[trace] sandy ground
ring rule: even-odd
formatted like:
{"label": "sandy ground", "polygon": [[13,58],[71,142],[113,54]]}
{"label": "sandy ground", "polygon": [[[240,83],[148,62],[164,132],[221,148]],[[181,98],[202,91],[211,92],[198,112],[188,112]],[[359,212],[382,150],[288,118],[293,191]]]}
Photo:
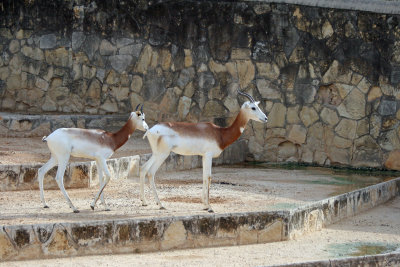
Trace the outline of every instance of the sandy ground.
{"label": "sandy ground", "polygon": [[[36,163],[44,163],[48,161],[50,157],[50,153],[46,143],[42,141],[42,137],[32,137],[30,138],[0,138],[0,164],[6,165],[11,164]],[[142,139],[143,134],[134,133],[130,139],[119,149],[115,152],[111,158],[129,156],[147,153],[152,153],[149,145],[147,139]],[[88,161],[85,159],[71,157],[70,161]]]}
{"label": "sandy ground", "polygon": [[[161,211],[156,204],[151,192],[147,186],[145,192],[149,206],[143,207],[139,199],[139,187],[138,178],[118,179],[111,180],[105,189],[105,199],[111,211],[105,211],[104,206],[99,203],[94,212],[90,209],[90,204],[99,187],[83,189],[68,189],[67,191],[74,205],[80,210],[80,214],[72,214],[72,210],[68,206],[60,190],[45,190],[45,197],[50,209],[43,209],[39,196],[39,191],[34,190],[7,192],[0,192],[0,225],[58,222],[105,220],[159,216],[171,216],[201,214],[206,213],[202,208],[201,200],[202,184],[202,168],[193,170],[163,173],[156,175],[156,185],[159,197],[166,209]],[[335,179],[330,172],[324,169],[302,170],[291,170],[256,168],[237,165],[237,166],[213,167],[213,178],[210,193],[211,205],[216,213],[275,210],[287,209],[326,198],[330,196],[354,189],[345,184],[339,185],[335,184]]]}
{"label": "sandy ground", "polygon": [[314,233],[302,237],[295,240],[273,243],[241,246],[195,249],[169,251],[152,253],[92,256],[43,260],[21,261],[0,263],[0,266],[8,267],[21,266],[100,266],[266,266],[317,260],[325,260],[334,258],[383,252],[400,248],[400,197],[385,204],[370,210],[364,213],[345,220]]}

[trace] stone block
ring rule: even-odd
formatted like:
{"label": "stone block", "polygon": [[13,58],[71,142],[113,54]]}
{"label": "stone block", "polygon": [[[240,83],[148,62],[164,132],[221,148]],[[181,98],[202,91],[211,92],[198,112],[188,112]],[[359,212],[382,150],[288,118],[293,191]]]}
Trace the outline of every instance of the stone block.
{"label": "stone block", "polygon": [[40,61],[44,60],[44,54],[42,50],[38,48],[34,48],[27,46],[23,46],[21,50],[22,54],[23,54],[27,57],[31,58],[31,59]]}
{"label": "stone block", "polygon": [[100,56],[101,55],[106,56],[115,55],[117,50],[117,48],[111,43],[107,40],[103,39],[100,44],[99,49]]}
{"label": "stone block", "polygon": [[400,150],[398,149],[390,152],[388,157],[384,164],[385,167],[392,170],[400,170]]}
{"label": "stone block", "polygon": [[115,56],[110,56],[109,59],[111,65],[117,72],[122,73],[126,70],[131,63],[132,61],[132,56],[128,55],[113,55]]}
{"label": "stone block", "polygon": [[261,77],[265,77],[272,80],[277,80],[280,75],[280,70],[278,65],[274,63],[256,63],[257,69],[257,76]]}
{"label": "stone block", "polygon": [[340,115],[347,118],[356,120],[359,119],[363,118],[365,115],[365,107],[366,103],[365,99],[365,95],[357,89],[354,89],[347,95],[343,102],[339,105],[337,109]]}
{"label": "stone block", "polygon": [[56,34],[48,34],[46,35],[42,35],[39,40],[40,45],[40,49],[51,49],[55,47],[57,43],[57,39],[55,35]]}
{"label": "stone block", "polygon": [[185,247],[185,246],[187,239],[187,233],[183,224],[182,221],[174,221],[176,222],[172,222],[164,232],[161,242],[161,249],[165,250],[172,249],[181,248]]}
{"label": "stone block", "polygon": [[301,111],[300,114],[301,121],[303,122],[306,127],[308,127],[318,120],[319,118],[318,114],[317,113],[314,108],[306,106],[304,106]]}
{"label": "stone block", "polygon": [[245,88],[251,83],[255,76],[255,68],[251,60],[237,60],[236,63],[236,72],[237,70],[240,86],[240,88]]}
{"label": "stone block", "polygon": [[57,256],[69,256],[76,255],[77,253],[77,247],[75,243],[69,238],[69,234],[65,230],[58,228],[56,228],[51,238],[51,240],[48,245],[47,244],[46,250],[50,255]]}
{"label": "stone block", "polygon": [[378,110],[380,115],[386,116],[387,115],[392,115],[396,114],[397,108],[397,106],[396,101],[388,100],[382,100],[379,106]]}
{"label": "stone block", "polygon": [[203,116],[208,117],[214,117],[224,115],[226,115],[227,112],[223,105],[221,105],[218,101],[212,100],[210,101],[208,101],[205,106],[203,112]]}
{"label": "stone block", "polygon": [[268,225],[263,229],[259,231],[258,236],[258,243],[264,243],[281,241],[283,240],[283,236],[282,236],[284,224],[280,221],[276,221],[269,225]]}
{"label": "stone block", "polygon": [[183,96],[179,99],[178,108],[178,115],[181,120],[185,118],[188,113],[189,113],[192,101],[191,98],[185,97],[187,96]]}
{"label": "stone block", "polygon": [[307,129],[303,127],[300,125],[294,125],[290,127],[288,137],[289,140],[297,144],[302,144],[304,143],[306,139]]}
{"label": "stone block", "polygon": [[251,50],[250,49],[238,48],[233,48],[231,54],[231,59],[234,60],[241,60],[250,59],[251,54]]}
{"label": "stone block", "polygon": [[212,73],[210,72],[200,72],[198,78],[198,85],[200,89],[207,90],[211,89],[215,84],[215,79]]}
{"label": "stone block", "polygon": [[9,45],[9,48],[10,52],[14,54],[18,52],[19,50],[20,52],[20,44],[18,40],[12,40]]}
{"label": "stone block", "polygon": [[17,255],[18,251],[14,248],[13,243],[9,240],[8,236],[4,230],[0,230],[0,260],[4,261],[5,260],[12,259]]}
{"label": "stone block", "polygon": [[86,38],[84,33],[82,32],[73,32],[72,35],[72,48],[74,51],[79,50],[81,46],[85,40]]}
{"label": "stone block", "polygon": [[252,229],[252,227],[248,225],[242,225],[244,226],[240,226],[238,230],[239,234],[239,239],[238,243],[241,245],[252,244],[256,244],[258,240],[258,231],[254,229]]}
{"label": "stone block", "polygon": [[72,63],[73,61],[72,57],[72,53],[66,49],[62,47],[54,50],[46,50],[45,53],[46,62],[49,64],[61,67],[72,67]]}
{"label": "stone block", "polygon": [[339,122],[339,118],[335,110],[324,107],[321,112],[320,115],[321,120],[325,123],[329,125],[334,126]]}
{"label": "stone block", "polygon": [[19,120],[12,120],[9,128],[11,131],[22,132],[30,131],[32,128],[32,121],[31,121],[28,119],[23,119]]}
{"label": "stone block", "polygon": [[335,130],[338,135],[344,138],[348,139],[353,140],[355,137],[357,126],[357,122],[353,120],[347,119],[342,119],[336,127]]}
{"label": "stone block", "polygon": [[274,104],[271,110],[268,115],[268,126],[272,128],[274,128],[283,127],[285,124],[285,119],[287,110],[285,106],[281,103],[274,103]]}
{"label": "stone block", "polygon": [[94,57],[100,45],[101,40],[100,39],[97,35],[93,34],[86,36],[86,38],[84,40],[81,45],[81,48],[85,53],[90,60],[92,60]]}
{"label": "stone block", "polygon": [[69,180],[68,187],[75,188],[84,188],[89,187],[89,184],[91,173],[90,163],[88,162],[85,163],[81,162],[77,163],[73,162],[71,162],[69,166]]}
{"label": "stone block", "polygon": [[280,91],[278,87],[269,81],[264,79],[258,79],[257,78],[256,83],[257,88],[261,95],[263,99],[271,100],[276,99],[282,99],[282,96]]}

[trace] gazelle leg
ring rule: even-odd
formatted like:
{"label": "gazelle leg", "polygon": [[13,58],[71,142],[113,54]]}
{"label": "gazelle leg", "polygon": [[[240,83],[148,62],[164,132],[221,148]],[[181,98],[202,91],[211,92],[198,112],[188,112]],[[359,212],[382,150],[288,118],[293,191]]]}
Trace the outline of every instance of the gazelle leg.
{"label": "gazelle leg", "polygon": [[40,197],[44,208],[49,208],[45,201],[44,194],[43,183],[45,174],[52,168],[57,164],[57,160],[52,153],[51,157],[48,162],[43,165],[38,171],[38,179],[40,191]]}
{"label": "gazelle leg", "polygon": [[68,204],[72,209],[74,213],[79,213],[79,210],[75,208],[75,207],[72,203],[65,189],[63,180],[66,167],[69,160],[69,155],[65,156],[65,154],[62,158],[58,158],[58,168],[56,178],[57,183],[64,196],[67,201]]}
{"label": "gazelle leg", "polygon": [[[97,167],[99,178],[99,184],[100,188],[103,186],[104,182],[103,175],[103,171],[101,167],[98,166],[101,166],[99,162],[96,160]],[[104,192],[102,192],[100,196],[101,203],[104,207],[105,211],[110,211],[110,210],[106,203],[104,199]]]}
{"label": "gazelle leg", "polygon": [[165,160],[169,155],[169,151],[168,153],[160,154],[157,155],[155,159],[155,161],[150,168],[149,172],[150,176],[150,182],[153,193],[154,196],[157,203],[158,206],[159,204],[160,209],[165,209],[162,205],[158,197],[155,184],[154,179],[155,174],[159,168]]}
{"label": "gazelle leg", "polygon": [[99,165],[98,168],[101,168],[105,174],[105,182],[104,180],[103,185],[100,186],[100,189],[96,195],[91,205],[93,211],[96,204],[96,203],[103,191],[105,187],[108,183],[111,177],[111,175],[108,169],[105,159],[98,159],[97,161]]}
{"label": "gazelle leg", "polygon": [[204,155],[202,159],[203,161],[203,184],[202,193],[203,209],[206,210],[211,213],[213,211],[209,203],[209,194],[211,179],[211,178],[212,156],[207,154],[205,155]]}
{"label": "gazelle leg", "polygon": [[140,174],[140,199],[142,203],[142,206],[147,206],[146,200],[145,199],[144,188],[145,178],[148,174],[149,170],[151,166],[154,162],[154,156],[152,155],[150,159],[141,167]]}

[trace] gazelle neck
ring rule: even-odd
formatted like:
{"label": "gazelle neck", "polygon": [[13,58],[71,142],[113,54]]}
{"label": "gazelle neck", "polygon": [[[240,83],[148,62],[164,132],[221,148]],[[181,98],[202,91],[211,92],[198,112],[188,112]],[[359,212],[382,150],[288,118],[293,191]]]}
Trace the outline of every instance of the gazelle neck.
{"label": "gazelle neck", "polygon": [[128,120],[124,126],[118,131],[112,134],[112,138],[114,139],[114,146],[113,150],[115,151],[120,147],[125,144],[131,135],[135,130],[136,129],[136,125],[134,123],[131,119],[128,119]]}
{"label": "gazelle neck", "polygon": [[238,139],[244,130],[245,127],[249,119],[247,117],[244,111],[241,109],[233,123],[229,127],[221,129],[222,139],[221,145],[221,149],[224,149]]}

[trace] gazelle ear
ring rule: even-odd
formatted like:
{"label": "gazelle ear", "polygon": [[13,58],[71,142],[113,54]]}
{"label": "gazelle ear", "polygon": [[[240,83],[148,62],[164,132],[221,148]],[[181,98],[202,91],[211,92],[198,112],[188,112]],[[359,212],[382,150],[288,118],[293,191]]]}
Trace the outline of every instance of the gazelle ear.
{"label": "gazelle ear", "polygon": [[258,107],[258,105],[260,102],[261,101],[256,101],[255,103]]}

